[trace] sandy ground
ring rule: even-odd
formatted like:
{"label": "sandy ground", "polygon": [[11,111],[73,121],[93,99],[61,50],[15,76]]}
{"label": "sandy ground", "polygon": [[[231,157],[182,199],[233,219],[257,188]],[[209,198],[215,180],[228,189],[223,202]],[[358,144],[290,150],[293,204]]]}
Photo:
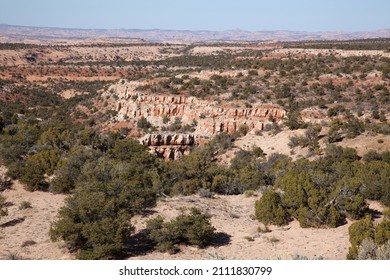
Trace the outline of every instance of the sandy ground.
{"label": "sandy ground", "polygon": [[[167,198],[159,201],[156,207],[150,211],[151,215],[134,217],[132,221],[136,228],[135,236],[145,228],[145,221],[160,214],[168,220],[178,215],[181,207],[197,207],[212,216],[211,221],[219,236],[214,242],[215,244],[204,249],[200,249],[190,246],[181,246],[181,252],[173,255],[145,250],[141,250],[138,254],[131,256],[130,259],[248,259],[291,259],[297,255],[305,256],[310,259],[321,258],[334,260],[345,259],[349,248],[348,229],[351,221],[344,225],[334,229],[316,229],[312,228],[304,229],[300,227],[297,221],[291,222],[288,226],[282,227],[269,226],[271,232],[263,233],[257,229],[264,226],[253,218],[255,201],[259,198],[259,194],[248,198],[243,195],[235,196],[216,196],[212,198],[203,198],[196,196]],[[0,259],[20,258],[25,259],[51,259],[55,260],[68,259],[73,259],[76,257],[68,252],[63,242],[51,242],[48,234],[51,224],[56,218],[59,208],[64,205],[66,195],[55,195],[44,192],[26,192],[20,182],[15,181],[11,190],[2,192],[8,203],[9,215],[0,219]],[[32,208],[18,209],[22,201],[30,201]],[[369,207],[380,211],[384,210],[378,202],[371,202]],[[35,244],[25,246],[27,241]]]}
{"label": "sandy ground", "polygon": [[[180,207],[198,207],[212,216],[211,220],[217,232],[222,232],[230,236],[226,244],[200,249],[189,246],[181,246],[182,251],[174,255],[166,253],[152,252],[130,258],[132,259],[214,259],[218,258],[227,259],[291,259],[297,255],[304,256],[310,259],[322,258],[333,260],[339,260],[346,259],[349,243],[348,228],[351,222],[337,228],[329,229],[301,228],[296,220],[292,222],[287,226],[283,227],[269,226],[271,232],[263,233],[258,231],[259,226],[264,229],[264,225],[253,219],[255,201],[260,198],[258,196],[248,197],[239,195],[235,196],[217,196],[212,199],[195,196],[189,197],[175,197],[159,202],[153,215],[148,217],[137,217],[132,220],[139,232],[145,227],[145,221],[160,214],[168,220],[180,213]],[[375,202],[370,202],[370,208],[382,211],[381,205]],[[254,241],[247,241],[250,237]]]}
{"label": "sandy ground", "polygon": [[[270,132],[263,131],[261,135],[255,135],[254,133],[250,133],[236,140],[233,148],[229,150],[220,157],[220,163],[228,164],[234,156],[237,151],[241,149],[246,150],[251,150],[254,146],[262,148],[262,149],[267,156],[277,152],[289,156],[294,160],[301,158],[315,159],[319,156],[311,155],[308,148],[295,147],[292,150],[288,145],[291,136],[300,136],[304,135],[305,129],[298,129],[296,130],[284,130],[275,135]],[[376,135],[371,135],[363,134],[352,139],[344,138],[342,141],[334,144],[344,147],[350,147],[356,149],[358,156],[364,156],[368,151],[373,150],[379,152],[379,153],[390,150],[390,135],[384,135],[380,134]],[[321,138],[320,143],[322,151],[324,151],[328,145],[325,138]],[[325,134],[321,131],[321,135]]]}
{"label": "sandy ground", "polygon": [[[48,233],[50,228],[50,224],[54,221],[59,209],[64,203],[65,195],[54,195],[50,193],[42,192],[28,192],[24,190],[22,185],[16,181],[13,185],[11,190],[4,191],[3,194],[6,199],[8,206],[8,216],[2,217],[0,221],[0,259],[18,258],[25,259],[52,259],[56,260],[63,259],[72,259],[72,257],[67,251],[63,242],[51,243]],[[31,203],[31,208],[23,209],[18,209],[22,201],[26,201]],[[25,241],[36,244],[26,246]]]}
{"label": "sandy ground", "polygon": [[372,150],[376,151],[380,153],[382,152],[389,151],[390,149],[390,135],[377,135],[373,136],[365,135],[360,135],[355,138],[351,139],[344,139],[341,143],[340,141],[339,145],[345,147],[350,147],[356,149],[359,156],[363,156],[365,154],[369,151]]}
{"label": "sandy ground", "polygon": [[222,155],[221,154],[220,161],[221,163],[228,164],[234,156],[237,151],[241,149],[246,150],[251,150],[255,147],[259,147],[262,149],[266,156],[268,156],[274,153],[278,153],[287,155],[294,159],[294,160],[298,158],[303,157],[309,152],[307,147],[303,149],[298,147],[292,150],[288,145],[289,141],[289,138],[296,135],[299,136],[303,135],[305,130],[303,129],[293,130],[284,130],[274,135],[272,132],[267,132],[263,131],[261,135],[256,135],[252,132],[238,139],[234,143],[234,147]]}

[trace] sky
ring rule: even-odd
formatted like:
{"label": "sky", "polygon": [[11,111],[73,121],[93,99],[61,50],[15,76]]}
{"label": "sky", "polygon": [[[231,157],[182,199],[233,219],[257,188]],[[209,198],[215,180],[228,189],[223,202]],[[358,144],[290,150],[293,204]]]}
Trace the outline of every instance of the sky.
{"label": "sky", "polygon": [[205,30],[218,31],[234,29],[241,29],[250,31],[271,30],[310,31],[343,31],[354,32],[390,28],[390,0],[284,0],[140,0],[0,0],[0,24],[48,27],[79,28],[126,29],[156,29],[191,30]]}

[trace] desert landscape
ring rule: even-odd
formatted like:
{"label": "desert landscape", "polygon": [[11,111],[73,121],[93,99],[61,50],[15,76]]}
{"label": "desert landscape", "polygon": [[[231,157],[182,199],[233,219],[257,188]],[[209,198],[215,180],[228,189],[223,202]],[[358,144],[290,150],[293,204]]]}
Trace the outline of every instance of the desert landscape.
{"label": "desert landscape", "polygon": [[113,30],[97,34],[94,30],[43,29],[0,25],[0,259],[203,259],[324,259],[331,260],[354,259],[390,259],[390,44],[388,29],[369,34],[249,33],[235,31],[225,34]]}
{"label": "desert landscape", "polygon": [[[258,259],[270,260],[281,259],[296,259],[304,257],[311,259],[344,260],[347,254],[349,245],[348,228],[353,221],[334,229],[305,229],[300,227],[298,221],[293,221],[287,226],[282,227],[270,226],[267,233],[258,230],[265,227],[252,217],[254,202],[260,197],[256,194],[250,198],[244,195],[224,196],[216,196],[212,198],[204,198],[197,196],[176,197],[163,200],[153,209],[153,216],[164,215],[167,219],[171,219],[178,215],[181,207],[198,207],[212,216],[211,220],[217,231],[227,235],[218,240],[214,240],[216,244],[204,249],[183,246],[180,253],[173,255],[167,253],[155,252],[149,246],[145,245],[145,249],[128,256],[129,259],[142,259],[146,260],[155,259],[197,259],[204,260],[227,259],[235,260]],[[12,189],[3,193],[8,203],[13,205],[8,208],[10,213],[6,220],[13,221],[20,221],[11,226],[6,226],[2,223],[1,259],[8,259],[12,258],[39,260],[58,260],[75,259],[75,255],[69,253],[64,242],[52,242],[48,235],[51,223],[55,221],[59,208],[64,205],[65,196],[60,194],[55,195],[45,192],[27,192],[19,182],[15,182]],[[151,217],[136,216],[132,221],[136,228],[135,237],[145,228],[145,221]],[[384,211],[383,206],[373,201],[369,201],[370,209],[380,212]],[[31,208],[25,209],[18,209],[23,201],[31,202]],[[380,222],[382,218],[375,218],[376,223]]]}

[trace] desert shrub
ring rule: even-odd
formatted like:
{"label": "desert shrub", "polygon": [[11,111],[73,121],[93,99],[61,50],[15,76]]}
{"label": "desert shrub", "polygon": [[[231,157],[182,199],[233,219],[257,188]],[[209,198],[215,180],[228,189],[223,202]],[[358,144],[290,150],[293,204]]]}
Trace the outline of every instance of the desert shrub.
{"label": "desert shrub", "polygon": [[[23,159],[31,148],[37,141],[42,131],[42,127],[35,123],[36,122],[31,123],[26,121],[20,121],[16,124],[7,126],[4,130],[3,133],[0,137],[0,156],[4,164],[8,166]],[[16,173],[17,177],[21,174]]]}
{"label": "desert shrub", "polygon": [[188,195],[195,194],[199,189],[203,188],[203,185],[201,179],[197,178],[190,178],[188,179],[183,179],[177,180],[173,186],[172,187],[171,193],[174,195],[180,195],[180,194],[184,195]]}
{"label": "desert shrub", "polygon": [[252,162],[255,158],[254,153],[251,151],[244,150],[240,150],[236,152],[234,157],[231,161],[230,165],[232,168],[237,170],[243,168]]}
{"label": "desert shrub", "polygon": [[309,124],[305,133],[305,137],[307,141],[308,145],[310,151],[314,151],[318,149],[319,149],[319,134],[321,130],[322,129],[320,125],[313,125]]}
{"label": "desert shrub", "polygon": [[366,238],[368,239],[364,239],[358,249],[358,254],[357,259],[362,260],[372,260],[376,259],[376,256],[377,246],[372,239]]}
{"label": "desert shrub", "polygon": [[390,259],[390,222],[386,217],[382,222],[375,226],[373,224],[369,215],[366,218],[362,220],[351,225],[349,229],[349,236],[351,245],[349,251],[347,258],[350,259],[386,259],[386,260]]}
{"label": "desert shrub", "polygon": [[315,125],[308,125],[307,130],[306,130],[304,135],[302,136],[291,136],[289,140],[290,140],[288,144],[290,148],[293,148],[298,146],[305,147],[309,147],[309,151],[314,151],[319,149],[319,133],[321,130],[321,126],[319,125],[313,126]]}
{"label": "desert shrub", "polygon": [[77,179],[81,172],[83,165],[88,161],[93,160],[98,158],[103,154],[99,151],[86,147],[82,146],[78,146],[73,148],[59,161],[58,166],[54,173],[54,179],[50,183],[49,191],[56,193],[68,193],[75,188],[76,183]]}
{"label": "desert shrub", "polygon": [[162,119],[163,124],[167,124],[170,120],[168,116],[166,115],[164,115]]}
{"label": "desert shrub", "polygon": [[48,146],[53,149],[55,149],[68,150],[74,143],[74,138],[71,131],[66,128],[65,125],[57,125],[59,126],[54,126],[49,128],[42,133],[39,138],[38,143],[41,145]]}
{"label": "desert shrub", "polygon": [[354,149],[349,147],[343,148],[343,147],[332,144],[333,145],[329,145],[325,151],[325,155],[324,160],[328,161],[328,164],[331,165],[332,163],[345,161],[348,162],[353,162],[359,160],[359,156],[357,155],[357,151]]}
{"label": "desert shrub", "polygon": [[275,186],[283,191],[282,202],[288,210],[291,215],[296,215],[299,208],[304,207],[308,205],[308,191],[313,188],[313,184],[310,177],[308,173],[301,173],[296,171],[292,169],[282,176],[275,182]]}
{"label": "desert shrub", "polygon": [[0,192],[1,192],[7,189],[10,189],[12,185],[12,183],[11,179],[7,176],[3,174],[0,174]]}
{"label": "desert shrub", "polygon": [[75,185],[72,195],[67,200],[66,206],[59,211],[59,219],[51,227],[50,233],[52,240],[63,239],[69,247],[76,251],[80,259],[96,259],[115,258],[121,255],[124,244],[134,230],[129,220],[133,215],[155,204],[156,196],[152,181],[154,169],[154,164],[149,165],[142,161],[143,157],[141,151],[139,156],[133,154],[133,161],[129,162],[110,158],[105,156],[93,161],[88,162],[84,165]]}
{"label": "desert shrub", "polygon": [[236,189],[233,182],[232,178],[233,174],[228,170],[227,169],[220,172],[217,173],[219,174],[214,174],[213,179],[212,177],[211,189],[212,191],[221,194],[232,194],[236,192]]}
{"label": "desert shrub", "polygon": [[388,243],[390,239],[390,220],[386,219],[385,219],[375,227],[375,235],[374,239],[376,244],[381,245]]}
{"label": "desert shrub", "polygon": [[213,198],[214,196],[214,195],[209,189],[205,189],[201,188],[200,190],[199,188],[199,196],[205,198]]}
{"label": "desert shrub", "polygon": [[252,153],[255,155],[253,156],[260,157],[264,156],[264,152],[260,147],[254,146],[252,150]]}
{"label": "desert shrub", "polygon": [[209,152],[214,153],[220,153],[231,148],[233,144],[236,139],[235,135],[230,134],[223,132],[218,134],[205,146],[212,151]]}
{"label": "desert shrub", "polygon": [[[238,169],[228,168],[216,164],[214,159],[217,154],[224,148],[224,144],[219,143],[214,140],[210,141],[217,144],[215,146],[209,144],[195,150],[191,154],[184,156],[180,159],[162,164],[160,190],[165,193],[189,195],[197,193],[201,188],[208,189],[214,193],[227,194],[237,194],[242,193],[247,189],[256,189],[259,185],[259,177],[253,168],[251,169],[246,166]],[[228,139],[225,135],[222,139]]]}
{"label": "desert shrub", "polygon": [[333,163],[327,160],[323,159],[315,162],[310,162],[307,160],[299,160],[289,167],[286,172],[275,181],[275,187],[280,190],[282,204],[292,217],[297,219],[302,227],[315,227],[324,226],[335,227],[343,223],[346,217],[357,219],[361,218],[366,214],[368,209],[364,198],[360,192],[360,181],[354,176],[360,166],[354,162],[343,161]]}
{"label": "desert shrub", "polygon": [[45,150],[28,157],[22,170],[22,174],[19,180],[26,185],[26,189],[30,191],[41,190],[46,190],[48,185],[45,179],[45,175],[52,175],[56,167],[60,157],[59,153],[55,150]]}
{"label": "desert shrub", "polygon": [[22,201],[19,206],[19,208],[20,210],[25,209],[32,208],[32,206],[31,202],[27,201]]}
{"label": "desert shrub", "polygon": [[250,197],[257,196],[256,192],[253,190],[248,190],[244,192],[244,196],[246,197]]}
{"label": "desert shrub", "polygon": [[147,229],[149,238],[155,243],[158,250],[162,252],[176,253],[179,250],[177,245],[181,243],[198,246],[198,247],[202,248],[206,246],[210,243],[210,239],[215,230],[210,221],[210,216],[201,212],[198,208],[193,207],[187,210],[182,210],[182,213],[174,219],[168,222],[164,222],[164,219],[160,216],[147,221]]}
{"label": "desert shrub", "polygon": [[360,188],[361,184],[359,179],[355,177],[351,177],[347,175],[337,182],[332,194],[332,200],[334,204],[340,211],[344,215],[352,219],[360,219],[368,212],[368,207],[363,196],[360,192]]}
{"label": "desert shrub", "polygon": [[274,185],[275,182],[277,178],[283,175],[287,172],[288,167],[291,163],[291,158],[285,155],[277,153],[273,153],[268,157],[267,161],[262,161],[262,162],[258,164],[258,168],[263,174],[263,179],[265,184],[268,185]]}
{"label": "desert shrub", "polygon": [[283,225],[288,224],[290,218],[288,213],[284,207],[283,207],[280,195],[276,192],[271,190],[267,190],[260,199],[256,201],[255,206],[255,215],[257,219],[261,222],[266,225],[272,224],[280,226]]}
{"label": "desert shrub", "polygon": [[137,122],[137,128],[141,129],[145,131],[152,127],[152,125],[143,115]]}
{"label": "desert shrub", "polygon": [[294,135],[289,138],[289,142],[288,145],[290,148],[294,148],[299,146],[304,147],[306,147],[308,145],[308,141],[307,140],[304,136],[300,136]]}
{"label": "desert shrub", "polygon": [[6,203],[5,197],[0,194],[0,217],[5,216],[9,213],[8,212],[6,208],[5,207],[5,201]]}
{"label": "desert shrub", "polygon": [[379,245],[372,240],[370,239],[365,239],[361,244],[358,249],[358,259],[361,260],[390,260],[390,242],[388,242],[382,245]]}
{"label": "desert shrub", "polygon": [[233,175],[231,182],[232,182],[233,190],[231,187],[231,191],[227,194],[241,194],[245,192],[247,190],[257,190],[259,187],[264,185],[263,174],[255,169],[255,166],[251,165],[249,165],[239,169],[235,169],[231,170]]}
{"label": "desert shrub", "polygon": [[301,121],[300,115],[298,111],[290,111],[287,116],[287,118],[284,123],[290,130],[293,130],[301,128],[306,128],[307,126],[308,125]]}
{"label": "desert shrub", "polygon": [[345,112],[345,107],[341,105],[335,105],[337,106],[328,109],[327,113],[328,117],[332,117],[336,116],[340,113]]}
{"label": "desert shrub", "polygon": [[242,125],[240,125],[239,129],[238,127],[238,132],[241,136],[245,136],[249,131],[250,130],[248,125],[244,124]]}
{"label": "desert shrub", "polygon": [[364,196],[370,199],[379,200],[386,206],[390,206],[390,164],[382,161],[370,161],[362,166],[360,171],[357,176],[358,176],[361,182],[361,191]]}
{"label": "desert shrub", "polygon": [[359,135],[365,131],[365,124],[357,118],[353,117],[354,118],[349,118],[347,122],[345,124],[344,122],[343,128],[345,129],[348,138],[354,138]]}
{"label": "desert shrub", "polygon": [[358,257],[358,247],[362,244],[363,240],[368,239],[369,239],[373,240],[374,238],[375,231],[374,226],[371,220],[371,216],[368,215],[363,219],[359,221],[352,224],[349,228],[349,239],[351,246],[348,253],[347,258],[350,259],[357,259]]}
{"label": "desert shrub", "polygon": [[382,160],[382,158],[380,154],[377,151],[371,150],[369,151],[363,156],[363,160],[368,163],[369,162],[374,161],[378,161]]}

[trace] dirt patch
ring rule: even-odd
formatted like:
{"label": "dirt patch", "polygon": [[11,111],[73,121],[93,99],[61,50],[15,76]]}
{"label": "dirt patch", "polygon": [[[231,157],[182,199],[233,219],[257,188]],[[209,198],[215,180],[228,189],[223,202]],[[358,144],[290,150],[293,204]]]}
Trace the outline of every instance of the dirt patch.
{"label": "dirt patch", "polygon": [[390,149],[390,135],[373,135],[375,136],[367,135],[360,135],[355,138],[351,139],[344,139],[341,143],[340,141],[340,146],[345,147],[350,147],[356,149],[359,156],[363,156],[365,154],[369,151],[372,150],[376,151],[380,153],[382,152],[389,151]]}
{"label": "dirt patch", "polygon": [[[8,216],[2,217],[0,221],[0,259],[7,259],[16,258],[37,260],[42,259],[49,260],[72,259],[73,257],[68,252],[63,242],[51,242],[48,234],[51,222],[55,220],[60,207],[64,205],[65,195],[56,195],[44,192],[29,192],[23,189],[23,187],[17,180],[13,184],[12,189],[4,191],[3,194],[7,202]],[[22,201],[31,203],[31,206],[24,209],[20,208]]]}
{"label": "dirt patch", "polygon": [[[180,213],[180,207],[197,207],[212,216],[212,222],[220,236],[228,237],[227,244],[221,246],[217,245],[202,249],[189,246],[182,246],[180,253],[173,255],[163,253],[146,251],[145,253],[129,258],[133,259],[239,259],[291,259],[297,255],[305,256],[310,259],[321,258],[336,260],[346,259],[349,243],[348,228],[352,221],[336,228],[323,229],[309,228],[301,228],[296,220],[292,222],[287,226],[283,227],[269,226],[270,232],[266,233],[259,232],[259,226],[264,229],[264,225],[253,219],[254,205],[259,196],[247,197],[243,195],[234,196],[217,196],[213,199],[207,198],[202,198],[198,196],[169,198],[159,202],[152,215],[145,217],[136,216],[132,221],[139,233],[145,228],[145,221],[160,214],[167,219],[171,219]],[[383,210],[380,204],[373,202],[369,206],[378,211]]]}

